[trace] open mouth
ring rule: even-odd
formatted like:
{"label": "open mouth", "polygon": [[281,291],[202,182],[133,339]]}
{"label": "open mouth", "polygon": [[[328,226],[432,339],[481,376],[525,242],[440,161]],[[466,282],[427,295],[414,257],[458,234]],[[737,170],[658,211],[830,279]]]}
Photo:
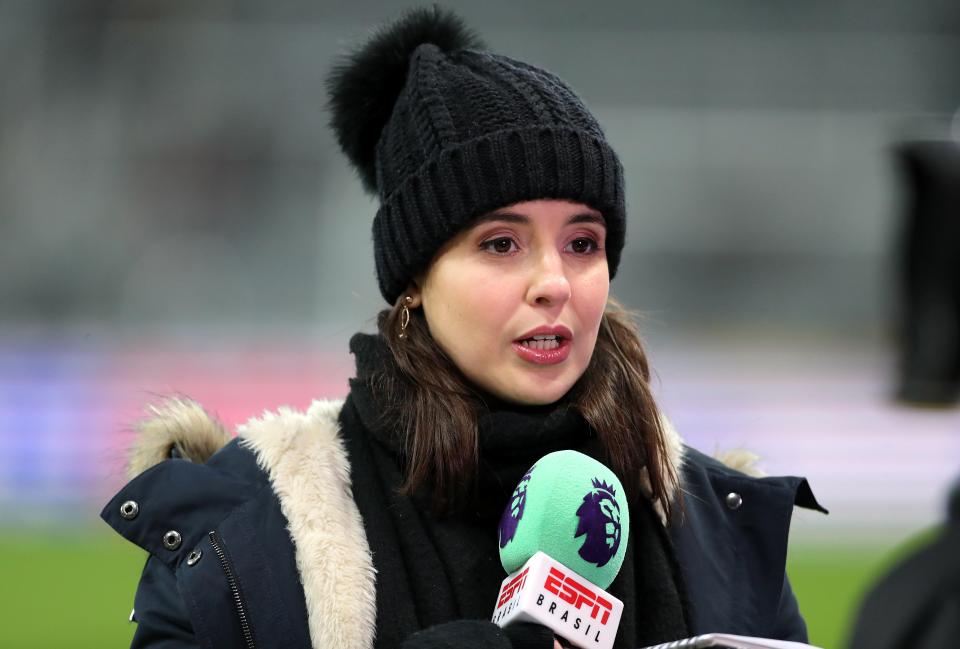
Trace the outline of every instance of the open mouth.
{"label": "open mouth", "polygon": [[550,350],[559,348],[564,339],[561,335],[537,335],[525,339],[519,340],[518,343],[527,348],[537,350]]}

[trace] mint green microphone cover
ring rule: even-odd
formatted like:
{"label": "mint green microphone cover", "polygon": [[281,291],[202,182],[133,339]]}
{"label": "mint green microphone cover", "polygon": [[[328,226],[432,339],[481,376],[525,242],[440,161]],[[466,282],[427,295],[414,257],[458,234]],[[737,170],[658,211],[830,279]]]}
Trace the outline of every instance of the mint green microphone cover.
{"label": "mint green microphone cover", "polygon": [[500,558],[504,569],[510,574],[517,570],[537,551],[541,551],[597,586],[606,589],[616,576],[623,562],[626,551],[629,519],[626,496],[619,480],[611,470],[599,462],[579,452],[566,450],[551,453],[538,460],[521,479],[505,509],[499,525]]}

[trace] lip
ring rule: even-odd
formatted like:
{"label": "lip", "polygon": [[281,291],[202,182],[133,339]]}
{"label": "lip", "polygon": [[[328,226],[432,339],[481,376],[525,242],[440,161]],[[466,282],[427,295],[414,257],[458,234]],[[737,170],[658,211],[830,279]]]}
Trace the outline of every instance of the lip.
{"label": "lip", "polygon": [[559,336],[568,341],[573,339],[573,334],[568,328],[562,325],[556,325],[552,326],[541,326],[527,332],[516,338],[514,342],[519,342],[522,340],[530,338],[536,335],[552,335]]}
{"label": "lip", "polygon": [[[515,352],[524,360],[531,363],[541,365],[553,365],[563,362],[570,354],[573,336],[569,329],[561,325],[559,326],[541,326],[526,333],[512,343]],[[555,335],[561,338],[559,346],[555,349],[545,350],[532,349],[523,345],[521,341],[536,335]]]}

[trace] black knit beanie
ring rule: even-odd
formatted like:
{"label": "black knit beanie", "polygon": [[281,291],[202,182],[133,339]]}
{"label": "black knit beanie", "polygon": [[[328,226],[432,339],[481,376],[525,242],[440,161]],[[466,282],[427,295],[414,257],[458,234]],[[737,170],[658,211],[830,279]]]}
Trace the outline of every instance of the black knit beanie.
{"label": "black knit beanie", "polygon": [[598,124],[574,92],[556,76],[528,64],[485,51],[482,44],[455,15],[435,7],[411,11],[374,34],[362,47],[344,58],[327,79],[333,128],[344,152],[359,172],[366,189],[378,195],[380,204],[373,226],[376,269],[381,293],[392,305],[419,272],[425,269],[440,247],[478,216],[521,201],[552,197],[584,203],[602,212],[606,223],[606,253],[611,279],[616,271],[624,241],[625,209],[622,166]]}

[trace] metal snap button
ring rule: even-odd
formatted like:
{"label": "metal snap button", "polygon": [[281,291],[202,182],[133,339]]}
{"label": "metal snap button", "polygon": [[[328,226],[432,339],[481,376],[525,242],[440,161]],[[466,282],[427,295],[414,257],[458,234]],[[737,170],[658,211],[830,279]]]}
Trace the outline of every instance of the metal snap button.
{"label": "metal snap button", "polygon": [[139,507],[138,503],[132,500],[127,500],[120,507],[120,513],[123,519],[130,520],[135,519],[139,512]]}
{"label": "metal snap button", "polygon": [[170,530],[163,535],[163,544],[165,548],[172,551],[177,549],[180,547],[182,540],[180,533],[174,530]]}
{"label": "metal snap button", "polygon": [[188,566],[193,566],[199,561],[202,556],[202,551],[199,549],[195,549],[189,553],[186,562]]}
{"label": "metal snap button", "polygon": [[742,498],[740,494],[735,492],[730,492],[725,498],[725,503],[728,508],[732,510],[736,510],[740,508],[743,502]]}

